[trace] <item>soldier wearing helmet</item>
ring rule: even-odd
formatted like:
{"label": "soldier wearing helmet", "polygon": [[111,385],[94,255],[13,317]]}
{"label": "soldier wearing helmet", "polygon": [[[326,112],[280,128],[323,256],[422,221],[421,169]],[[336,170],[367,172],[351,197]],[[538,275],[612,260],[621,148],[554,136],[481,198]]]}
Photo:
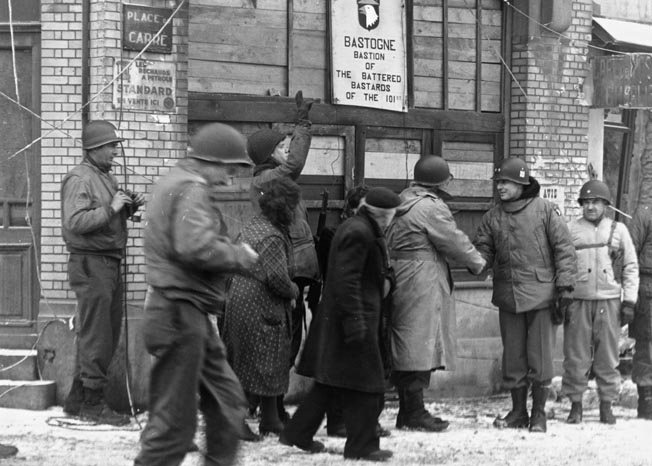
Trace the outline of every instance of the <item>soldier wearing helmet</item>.
{"label": "soldier wearing helmet", "polygon": [[392,297],[393,306],[391,323],[392,379],[398,391],[400,404],[396,422],[398,428],[437,432],[447,428],[448,422],[432,415],[424,407],[423,390],[429,387],[431,372],[437,369],[453,370],[455,361],[456,331],[452,280],[448,261],[454,261],[468,268],[475,275],[483,270],[485,262],[466,235],[458,228],[451,212],[442,199],[443,189],[453,178],[447,162],[441,156],[429,155],[423,157],[414,165],[414,180],[400,195],[402,202],[387,233],[393,267],[396,275],[396,288]]}
{"label": "soldier wearing helmet", "polygon": [[[552,203],[539,197],[540,185],[530,174],[525,161],[517,158],[506,158],[496,168],[494,178],[499,199],[498,204],[483,216],[474,244],[493,269],[493,292],[492,303],[499,308],[499,321],[503,346],[503,386],[511,391],[512,408],[506,416],[494,419],[494,426],[498,428],[516,428],[529,427],[530,432],[546,432],[545,405],[553,372],[553,350],[555,343],[554,314],[570,304],[577,271],[577,261],[569,231],[558,208]],[[530,385],[532,389],[532,409],[530,417],[527,410],[527,396]]]}
{"label": "soldier wearing helmet", "polygon": [[120,265],[127,239],[127,219],[145,202],[142,194],[129,194],[121,188],[111,172],[113,160],[118,154],[119,145],[123,140],[117,133],[115,126],[108,121],[96,120],[85,124],[82,133],[82,142],[85,156],[81,164],[72,169],[63,179],[61,191],[62,209],[62,233],[69,255],[68,271],[71,289],[75,292],[77,300],[77,361],[71,389],[64,403],[64,412],[95,422],[119,425],[129,423],[129,417],[115,412],[106,403],[104,393],[109,365],[116,349],[121,327],[122,304],[122,285]]}
{"label": "soldier wearing helmet", "polygon": [[141,450],[135,461],[135,465],[166,464],[181,464],[195,433],[198,399],[206,421],[206,464],[232,464],[236,455],[238,439],[245,434],[242,430],[246,413],[246,401],[240,384],[226,360],[225,348],[208,317],[223,306],[227,274],[249,270],[259,257],[249,245],[232,243],[217,204],[211,198],[215,189],[228,183],[230,177],[252,165],[246,154],[244,137],[233,128],[217,122],[204,126],[191,137],[188,156],[157,181],[152,193],[144,239],[148,292],[146,301],[143,337],[146,349],[155,357],[150,384],[150,415],[142,436]]}
{"label": "soldier wearing helmet", "polygon": [[626,226],[605,216],[607,206],[612,202],[608,184],[598,180],[590,180],[581,187],[578,201],[582,208],[582,216],[568,224],[578,258],[578,274],[572,302],[566,312],[564,323],[564,369],[561,392],[571,400],[571,410],[567,419],[568,423],[577,424],[582,422],[582,397],[587,388],[590,370],[595,374],[600,402],[600,423],[613,424],[617,421],[612,411],[612,403],[618,400],[621,376],[617,368],[619,361],[619,341],[621,326],[628,324],[632,321],[639,286],[638,263],[633,243]]}

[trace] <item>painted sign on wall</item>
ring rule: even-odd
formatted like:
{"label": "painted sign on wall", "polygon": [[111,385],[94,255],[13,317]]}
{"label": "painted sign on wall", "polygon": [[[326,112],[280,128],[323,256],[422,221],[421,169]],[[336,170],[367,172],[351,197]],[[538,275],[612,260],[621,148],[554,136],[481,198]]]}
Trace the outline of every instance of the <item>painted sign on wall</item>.
{"label": "painted sign on wall", "polygon": [[[164,112],[176,112],[176,82],[175,63],[159,62],[144,60],[137,60],[120,76],[113,83],[113,104],[115,108],[119,108],[139,111]],[[124,60],[116,60],[114,64],[114,76],[118,76],[120,72],[130,61]]]}
{"label": "painted sign on wall", "polygon": [[592,106],[596,108],[612,108],[616,107],[633,108],[652,108],[652,54],[640,53],[627,54],[593,57],[593,63],[594,93]]}
{"label": "painted sign on wall", "polygon": [[[123,48],[127,50],[133,50],[140,51],[156,36],[151,45],[147,48],[147,52],[172,53],[172,47],[173,27],[171,21],[163,28],[163,26],[171,15],[173,10],[165,8],[155,8],[141,5],[123,4]],[[157,37],[157,33],[162,27],[163,29]]]}
{"label": "painted sign on wall", "polygon": [[404,1],[390,0],[332,0],[330,13],[332,28],[331,46],[333,103],[344,105],[350,105],[407,112],[407,83],[405,33],[405,8]]}

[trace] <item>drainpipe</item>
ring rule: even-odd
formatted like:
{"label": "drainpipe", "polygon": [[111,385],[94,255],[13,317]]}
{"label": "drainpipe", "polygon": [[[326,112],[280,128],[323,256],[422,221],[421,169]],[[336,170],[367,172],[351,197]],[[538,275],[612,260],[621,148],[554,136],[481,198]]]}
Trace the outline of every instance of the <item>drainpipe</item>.
{"label": "drainpipe", "polygon": [[81,97],[83,108],[81,114],[83,127],[89,120],[89,105],[85,105],[89,102],[90,96],[90,6],[90,0],[82,0],[82,65],[81,76],[82,80],[81,89]]}

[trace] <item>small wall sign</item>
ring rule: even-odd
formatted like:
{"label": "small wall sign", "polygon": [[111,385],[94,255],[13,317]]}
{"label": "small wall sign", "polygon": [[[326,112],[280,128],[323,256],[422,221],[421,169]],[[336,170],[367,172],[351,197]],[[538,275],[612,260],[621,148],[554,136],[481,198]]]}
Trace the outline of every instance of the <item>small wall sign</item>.
{"label": "small wall sign", "polygon": [[[163,26],[172,14],[173,10],[165,8],[157,8],[139,5],[129,4],[123,4],[123,49],[139,51],[143,50],[150,41]],[[168,54],[172,53],[172,45],[173,31],[172,22],[169,22],[148,48],[147,52],[155,52]]]}

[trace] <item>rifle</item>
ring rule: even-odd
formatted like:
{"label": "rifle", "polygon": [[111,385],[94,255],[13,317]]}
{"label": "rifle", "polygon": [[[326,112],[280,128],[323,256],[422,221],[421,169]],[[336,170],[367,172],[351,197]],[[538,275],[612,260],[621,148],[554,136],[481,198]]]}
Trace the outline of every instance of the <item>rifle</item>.
{"label": "rifle", "polygon": [[317,239],[321,238],[321,236],[325,227],[328,209],[329,192],[325,190],[321,193],[322,200],[321,209],[319,215],[317,228],[316,233]]}

